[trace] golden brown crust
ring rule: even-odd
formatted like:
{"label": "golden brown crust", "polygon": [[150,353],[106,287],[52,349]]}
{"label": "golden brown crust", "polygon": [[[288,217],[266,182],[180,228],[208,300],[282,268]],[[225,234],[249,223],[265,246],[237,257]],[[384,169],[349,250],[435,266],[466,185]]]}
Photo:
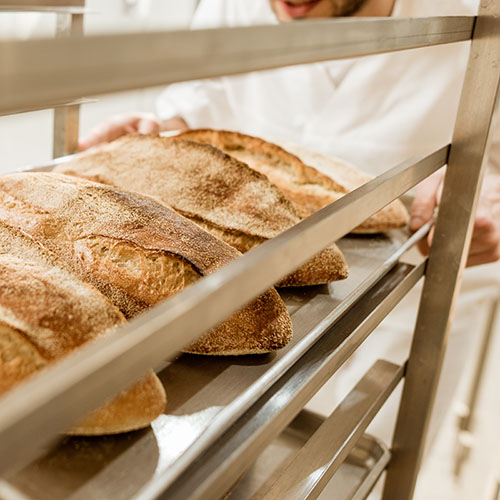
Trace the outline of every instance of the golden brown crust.
{"label": "golden brown crust", "polygon": [[[202,227],[238,250],[244,252],[277,235],[300,221],[299,214],[287,198],[261,174],[244,164],[209,146],[188,141],[150,136],[133,135],[122,138],[97,151],[85,154],[67,164],[58,167],[57,171],[113,185],[121,189],[133,186],[136,191],[157,197]],[[292,276],[283,282],[311,285],[324,283],[327,275],[331,281],[347,277],[347,266],[339,249],[333,245],[315,258],[315,265],[309,263],[299,270],[300,278]],[[322,266],[317,265],[322,258]]]}
{"label": "golden brown crust", "polygon": [[[302,217],[306,217],[335,201],[350,191],[368,181],[370,177],[360,172],[356,172],[354,168],[338,160],[331,160],[321,155],[309,152],[303,148],[287,144],[286,149],[258,138],[234,132],[206,129],[184,131],[178,137],[211,145],[246,163],[266,176],[294,203]],[[403,226],[408,222],[408,215],[402,203],[397,200],[392,203],[369,218],[352,232],[365,234],[376,233]],[[328,172],[317,170],[319,164],[328,166]],[[356,179],[361,180],[356,186],[344,181]]]}
{"label": "golden brown crust", "polygon": [[[34,373],[44,368],[48,363],[32,343],[27,340],[21,331],[0,320],[0,395],[10,389],[22,380],[30,376]],[[8,310],[0,305],[0,318],[4,317],[8,314]]]}
{"label": "golden brown crust", "polygon": [[[59,259],[19,230],[0,223],[0,394],[10,389],[33,374],[85,344],[94,340],[125,323],[125,319],[118,309],[96,290],[82,281]],[[91,416],[83,420],[78,429],[73,429],[73,434],[102,434],[122,432],[147,426],[155,418],[162,413],[165,405],[165,393],[157,377],[151,373],[104,406],[94,411]],[[144,388],[149,390],[143,395],[138,393]]]}
{"label": "golden brown crust", "polygon": [[[232,317],[232,321],[224,323],[217,328],[211,330],[198,341],[185,350],[185,352],[200,354],[237,355],[252,353],[256,354],[267,353],[283,347],[292,339],[292,326],[290,317],[286,311],[286,307],[275,290],[273,289],[258,297],[251,305],[244,308]],[[254,314],[255,308],[259,311],[258,315]]]}
{"label": "golden brown crust", "polygon": [[[59,174],[33,173],[4,176],[0,178],[0,219],[22,229],[59,256],[85,280],[93,284],[130,318],[151,305],[177,292],[183,286],[172,286],[171,281],[165,281],[164,286],[157,294],[151,294],[147,285],[156,280],[160,280],[165,265],[178,263],[187,273],[187,281],[192,282],[193,274],[202,275],[207,274],[232,261],[239,253],[203,231],[170,209],[148,197],[114,189],[103,185]],[[158,266],[154,265],[153,259],[158,260]]]}
{"label": "golden brown crust", "polygon": [[[327,176],[333,177],[349,191],[349,192],[359,187],[372,179],[372,177],[359,170],[347,162],[341,159],[328,157],[308,150],[300,146],[289,143],[282,143],[283,147],[290,151],[306,163],[312,165],[322,173]],[[358,234],[374,234],[405,226],[408,222],[409,218],[408,212],[403,204],[400,200],[395,200],[388,205],[374,214],[357,227],[352,232]]]}
{"label": "golden brown crust", "polygon": [[162,200],[184,216],[196,217],[229,230],[269,239],[275,236],[298,222],[300,218],[288,199],[262,175],[247,166],[212,147],[193,142],[150,135],[127,135],[97,150],[80,156],[67,164],[60,165],[55,171],[71,175],[75,175],[123,189],[132,189],[137,192],[155,196]]}
{"label": "golden brown crust", "polygon": [[66,434],[75,435],[91,435],[114,434],[132,431],[146,427],[155,419],[164,412],[167,400],[163,386],[156,375],[151,371],[129,389],[123,391],[109,402],[95,410],[69,430]]}
{"label": "golden brown crust", "polygon": [[[310,280],[310,276],[315,276],[316,280],[316,284],[325,284],[334,281],[345,279],[348,277],[349,271],[343,255],[336,245],[325,249],[309,260],[279,283],[277,286],[282,287],[293,287],[308,286]],[[325,260],[335,264],[328,267],[324,267]]]}
{"label": "golden brown crust", "polygon": [[[93,284],[128,316],[134,316],[148,307],[178,292],[200,277],[212,273],[241,254],[154,199],[134,193],[116,190],[105,185],[59,174],[33,173],[0,177],[0,219],[21,228],[58,255],[85,280]],[[209,332],[220,336],[217,345],[211,342],[212,348],[203,347],[203,340],[196,344],[201,353],[209,350],[213,354],[220,354],[232,349],[235,342],[252,344],[251,339],[240,339],[244,333],[239,326],[242,314],[249,323],[248,330],[259,336],[261,315],[281,331],[272,333],[282,340],[278,344],[270,337],[267,346],[268,351],[281,347],[291,338],[291,321],[284,304],[273,289],[264,295],[275,305],[272,311],[257,300],[231,317],[226,323]],[[245,353],[253,353],[251,346]]]}

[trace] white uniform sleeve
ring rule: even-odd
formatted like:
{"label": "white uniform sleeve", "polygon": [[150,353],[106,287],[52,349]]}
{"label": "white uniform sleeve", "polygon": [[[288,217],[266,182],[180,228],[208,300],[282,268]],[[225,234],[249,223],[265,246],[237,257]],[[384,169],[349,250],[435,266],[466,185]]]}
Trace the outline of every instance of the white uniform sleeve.
{"label": "white uniform sleeve", "polygon": [[233,113],[231,108],[227,94],[220,80],[215,79],[174,84],[167,87],[165,91],[161,94],[157,102],[157,114],[162,119],[168,119],[177,116],[182,117],[186,122],[190,128],[197,128],[206,127],[218,122],[220,116],[227,116]]}

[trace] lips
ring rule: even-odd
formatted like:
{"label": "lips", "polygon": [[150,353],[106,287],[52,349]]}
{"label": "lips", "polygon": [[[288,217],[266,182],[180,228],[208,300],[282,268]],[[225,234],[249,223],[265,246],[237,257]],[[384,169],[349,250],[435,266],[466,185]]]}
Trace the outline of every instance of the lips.
{"label": "lips", "polygon": [[306,16],[321,0],[313,0],[300,3],[293,3],[289,1],[285,0],[280,0],[280,5],[283,11],[291,18],[301,18]]}

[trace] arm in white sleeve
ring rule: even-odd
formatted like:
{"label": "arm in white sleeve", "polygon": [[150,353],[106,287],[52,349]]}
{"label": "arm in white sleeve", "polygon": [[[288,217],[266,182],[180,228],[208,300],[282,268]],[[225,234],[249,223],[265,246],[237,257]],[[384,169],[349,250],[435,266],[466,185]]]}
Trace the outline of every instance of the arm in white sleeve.
{"label": "arm in white sleeve", "polygon": [[200,128],[204,127],[213,128],[227,127],[232,125],[233,110],[228,97],[223,81],[218,79],[173,84],[167,87],[165,91],[161,94],[157,102],[157,115],[164,120],[181,116],[190,128]]}

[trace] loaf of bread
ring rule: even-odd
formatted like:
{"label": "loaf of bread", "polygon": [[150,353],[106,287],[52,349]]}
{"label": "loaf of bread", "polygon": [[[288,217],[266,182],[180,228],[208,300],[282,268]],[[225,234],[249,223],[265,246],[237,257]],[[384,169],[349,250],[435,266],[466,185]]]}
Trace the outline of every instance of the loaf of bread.
{"label": "loaf of bread", "polygon": [[[55,173],[26,173],[0,176],[0,219],[13,226],[20,228],[61,258],[84,280],[92,284],[106,296],[128,317],[132,317],[149,307],[175,294],[201,277],[218,269],[240,255],[236,250],[203,230],[160,202],[149,197],[115,189],[105,185]],[[189,353],[231,355],[269,352],[284,346],[290,340],[292,333],[291,321],[285,305],[275,290],[271,289],[204,336],[188,348]]]}
{"label": "loaf of bread", "polygon": [[[284,148],[258,138],[234,132],[205,129],[184,131],[177,137],[211,145],[242,161],[263,174],[285,194],[296,206],[303,218],[309,216],[356,188],[372,179],[346,162],[308,151],[304,148],[293,144],[283,143]],[[404,206],[399,200],[395,200],[354,229],[354,233],[366,234],[377,233],[404,226],[408,223],[408,214]]]}
{"label": "loaf of bread", "polygon": [[[57,168],[58,172],[82,177],[125,189],[132,188],[139,192],[157,197],[206,230],[242,252],[247,251],[298,223],[301,218],[291,202],[264,176],[244,164],[209,146],[187,141],[151,136],[132,135],[121,138],[98,150],[81,155],[72,161]],[[283,280],[278,286],[299,286],[320,284],[346,278],[348,270],[344,257],[336,246],[332,245],[321,252]]]}
{"label": "loaf of bread", "polygon": [[[118,309],[94,288],[80,280],[61,260],[17,229],[8,226],[0,221],[0,394],[4,393],[32,375],[81,346],[102,336],[125,323],[125,319]],[[131,388],[123,392],[79,422],[69,433],[80,435],[98,435],[124,432],[148,426],[165,409],[166,397],[163,387],[155,373],[151,372]]]}

